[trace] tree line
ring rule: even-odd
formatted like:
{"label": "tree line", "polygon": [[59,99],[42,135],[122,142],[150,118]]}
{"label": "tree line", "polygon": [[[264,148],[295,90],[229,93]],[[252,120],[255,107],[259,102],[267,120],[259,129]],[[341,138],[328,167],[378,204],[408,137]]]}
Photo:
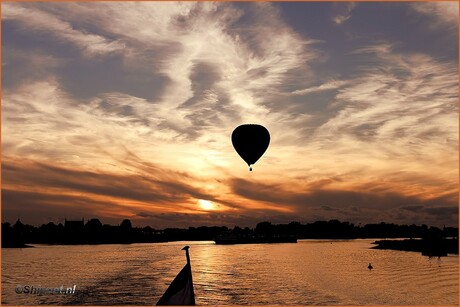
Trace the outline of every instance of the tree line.
{"label": "tree line", "polygon": [[376,238],[458,238],[458,228],[448,227],[443,228],[413,225],[401,225],[385,223],[361,225],[335,220],[319,221],[303,224],[299,222],[293,222],[286,224],[273,224],[267,221],[258,223],[255,228],[244,227],[206,226],[182,228],[175,228],[155,229],[149,226],[143,227],[133,227],[130,220],[126,219],[117,225],[102,224],[99,219],[91,219],[87,221],[66,221],[57,225],[51,222],[38,227],[24,224],[18,219],[14,225],[7,223],[2,223],[2,247],[25,247],[29,244],[112,244],[135,243],[148,243],[178,241],[213,240],[220,236],[230,235],[241,238],[248,237],[262,237],[295,236],[299,239],[343,239]]}

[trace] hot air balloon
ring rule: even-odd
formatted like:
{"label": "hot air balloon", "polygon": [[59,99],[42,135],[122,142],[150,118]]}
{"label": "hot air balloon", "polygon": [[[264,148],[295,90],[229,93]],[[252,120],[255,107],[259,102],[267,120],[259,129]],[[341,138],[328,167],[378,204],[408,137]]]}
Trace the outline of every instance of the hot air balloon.
{"label": "hot air balloon", "polygon": [[264,153],[267,149],[269,145],[270,141],[270,135],[268,130],[264,127],[260,125],[256,124],[244,124],[239,126],[233,131],[232,136],[232,143],[236,151],[240,156],[248,165],[251,172],[252,170],[251,165],[256,163],[256,162]]}

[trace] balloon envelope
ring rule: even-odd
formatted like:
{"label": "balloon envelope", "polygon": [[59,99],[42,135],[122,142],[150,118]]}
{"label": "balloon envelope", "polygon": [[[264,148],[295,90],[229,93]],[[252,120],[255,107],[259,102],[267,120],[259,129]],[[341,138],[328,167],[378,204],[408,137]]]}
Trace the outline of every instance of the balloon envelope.
{"label": "balloon envelope", "polygon": [[232,136],[232,143],[236,151],[240,156],[248,165],[255,164],[258,159],[262,156],[267,149],[269,145],[270,141],[270,135],[268,130],[264,127],[260,125],[254,124],[244,124],[239,126],[233,131]]}

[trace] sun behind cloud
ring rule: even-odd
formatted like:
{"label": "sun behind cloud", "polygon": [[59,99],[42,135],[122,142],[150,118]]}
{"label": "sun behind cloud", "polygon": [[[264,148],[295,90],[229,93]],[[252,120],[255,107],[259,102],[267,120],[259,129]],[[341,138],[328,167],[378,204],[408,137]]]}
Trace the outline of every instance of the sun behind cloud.
{"label": "sun behind cloud", "polygon": [[200,199],[198,201],[199,206],[204,210],[208,210],[206,211],[212,210],[216,210],[216,205],[212,202],[208,200],[204,200]]}

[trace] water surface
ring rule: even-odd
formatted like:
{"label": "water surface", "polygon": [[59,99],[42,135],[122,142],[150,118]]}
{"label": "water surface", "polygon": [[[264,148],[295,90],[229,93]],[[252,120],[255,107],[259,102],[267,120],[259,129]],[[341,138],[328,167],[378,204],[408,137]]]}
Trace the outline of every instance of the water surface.
{"label": "water surface", "polygon": [[[62,305],[155,305],[169,284],[185,263],[185,254],[180,249],[185,245],[191,245],[190,253],[197,305],[449,305],[458,305],[458,255],[439,258],[424,257],[420,253],[370,249],[372,240],[336,241],[302,240],[295,244],[214,245],[214,242],[178,242],[159,244],[56,246],[38,245],[34,248],[22,249],[2,249],[2,303],[9,305],[57,304]],[[35,295],[14,293],[17,285],[29,285],[47,287],[68,287],[76,285],[76,295]],[[369,271],[367,267],[370,261],[375,269]]]}

